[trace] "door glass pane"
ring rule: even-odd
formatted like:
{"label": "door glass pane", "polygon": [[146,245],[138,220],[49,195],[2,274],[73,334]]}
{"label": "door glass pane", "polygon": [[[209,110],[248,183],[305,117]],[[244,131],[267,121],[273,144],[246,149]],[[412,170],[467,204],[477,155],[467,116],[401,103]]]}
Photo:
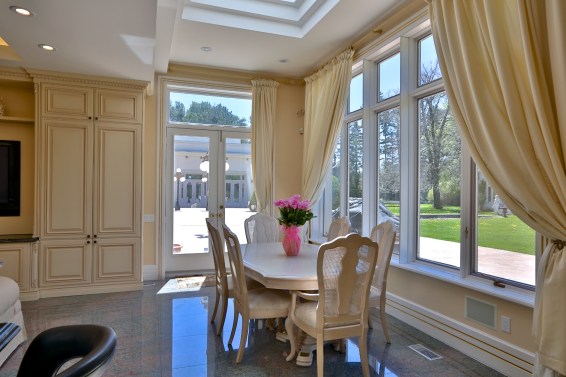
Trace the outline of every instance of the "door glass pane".
{"label": "door glass pane", "polygon": [[432,35],[430,35],[422,39],[418,42],[419,50],[419,61],[418,84],[420,86],[436,80],[442,77],[433,39]]}
{"label": "door glass pane", "polygon": [[246,243],[244,224],[244,220],[258,211],[257,204],[255,200],[255,196],[251,170],[251,139],[247,138],[226,138],[224,145],[226,149],[225,153],[226,159],[224,164],[225,176],[225,223],[238,237],[241,244]]}
{"label": "door glass pane", "polygon": [[397,238],[394,249],[394,253],[399,253],[400,207],[400,108],[397,107],[378,113],[379,140],[378,144],[379,168],[379,201],[378,224],[387,221],[391,222],[397,234]]}
{"label": "door glass pane", "polygon": [[379,80],[378,102],[395,96],[400,93],[400,54],[398,53],[382,61],[378,64]]}
{"label": "door glass pane", "polygon": [[417,257],[450,266],[460,267],[460,227],[461,221],[460,212],[461,145],[459,134],[455,123],[451,115],[447,98],[445,92],[441,92],[418,100],[420,138],[419,143],[420,152],[419,169],[419,221],[420,243]]}
{"label": "door glass pane", "polygon": [[363,135],[362,120],[358,120],[348,124],[348,165],[349,187],[349,218],[352,232],[362,233],[363,215],[362,216],[363,190],[362,182],[363,164]]}
{"label": "door glass pane", "polygon": [[252,104],[251,97],[247,98],[236,98],[202,94],[183,92],[170,92],[169,121],[205,125],[218,125],[244,127],[251,127],[251,110]]}
{"label": "door glass pane", "polygon": [[536,232],[522,221],[510,211],[502,200],[493,190],[479,169],[477,169],[477,251],[475,255],[474,272],[491,276],[496,279],[512,281],[533,286],[535,285],[535,254]]}
{"label": "door glass pane", "polygon": [[348,107],[348,113],[356,111],[363,108],[363,74],[359,74],[352,78],[350,86],[349,98]]}
{"label": "door glass pane", "polygon": [[174,140],[174,149],[173,194],[174,202],[173,227],[173,254],[192,254],[208,252],[208,238],[201,236],[207,233],[205,220],[208,216],[208,156],[210,145],[210,139],[206,137],[175,135]]}

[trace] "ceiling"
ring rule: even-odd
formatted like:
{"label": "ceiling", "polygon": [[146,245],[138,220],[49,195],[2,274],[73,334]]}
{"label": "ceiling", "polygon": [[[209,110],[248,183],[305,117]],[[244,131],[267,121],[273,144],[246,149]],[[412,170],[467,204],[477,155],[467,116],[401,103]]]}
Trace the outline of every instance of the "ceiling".
{"label": "ceiling", "polygon": [[[249,71],[287,77],[305,77],[369,31],[377,22],[409,0],[97,0],[93,1],[61,0],[0,0],[0,36],[10,47],[0,46],[0,66],[17,67],[149,81],[153,81],[154,73],[165,73],[169,64],[174,63]],[[10,6],[21,6],[33,12],[32,17],[24,17],[10,10]],[[55,47],[55,51],[49,52],[40,49],[37,44],[48,44]]]}

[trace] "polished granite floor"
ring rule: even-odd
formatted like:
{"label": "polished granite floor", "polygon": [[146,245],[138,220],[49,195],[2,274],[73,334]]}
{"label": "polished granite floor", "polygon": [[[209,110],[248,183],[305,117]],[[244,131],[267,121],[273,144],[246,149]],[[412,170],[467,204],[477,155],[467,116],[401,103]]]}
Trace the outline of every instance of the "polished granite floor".
{"label": "polished granite floor", "polygon": [[[190,377],[209,376],[316,376],[316,354],[312,367],[301,367],[292,362],[286,362],[284,356],[289,349],[288,345],[275,340],[275,333],[258,324],[251,326],[247,346],[243,360],[238,366],[234,363],[237,350],[227,344],[232,322],[232,313],[230,307],[222,337],[214,336],[216,328],[210,321],[214,300],[214,287],[204,287],[199,290],[176,293],[157,293],[166,282],[148,283],[142,291],[44,299],[22,303],[27,331],[30,339],[45,329],[61,325],[87,323],[105,324],[114,328],[118,336],[117,350],[111,365],[104,376]],[[393,377],[439,376],[444,377],[468,376],[487,377],[502,375],[449,347],[389,316],[389,327],[392,343],[387,345],[382,334],[377,312],[372,309],[374,330],[370,330],[368,345],[371,375]],[[347,348],[344,354],[337,352],[329,345],[325,347],[325,376],[361,376],[357,339],[347,340]],[[28,343],[28,339],[0,369],[0,377],[16,376],[18,366]],[[436,360],[429,360],[408,347],[419,343],[443,357]],[[238,348],[239,328],[233,346]]]}

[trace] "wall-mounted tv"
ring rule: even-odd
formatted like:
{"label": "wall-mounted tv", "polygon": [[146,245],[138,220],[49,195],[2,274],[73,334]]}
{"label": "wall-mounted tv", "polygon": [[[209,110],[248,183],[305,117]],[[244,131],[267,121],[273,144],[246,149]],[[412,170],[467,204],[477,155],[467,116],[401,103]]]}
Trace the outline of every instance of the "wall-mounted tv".
{"label": "wall-mounted tv", "polygon": [[0,216],[20,216],[20,159],[21,141],[0,140]]}

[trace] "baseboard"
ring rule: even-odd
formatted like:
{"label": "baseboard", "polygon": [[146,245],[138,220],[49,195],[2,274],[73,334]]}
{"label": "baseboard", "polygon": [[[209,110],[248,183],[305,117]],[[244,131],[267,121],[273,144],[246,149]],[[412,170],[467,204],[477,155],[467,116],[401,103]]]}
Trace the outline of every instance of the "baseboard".
{"label": "baseboard", "polygon": [[410,325],[474,359],[508,376],[517,377],[531,377],[534,363],[534,354],[528,351],[485,333],[479,330],[397,296],[387,293],[387,301],[386,312],[392,316]]}
{"label": "baseboard", "polygon": [[158,270],[157,265],[144,265],[143,268],[143,280],[144,282],[149,281],[153,281],[158,280]]}
{"label": "baseboard", "polygon": [[51,287],[41,288],[39,292],[40,298],[46,298],[68,296],[82,295],[106,293],[111,293],[141,290],[143,287],[141,282],[133,282],[131,283],[123,283],[112,285],[95,285],[71,287]]}

